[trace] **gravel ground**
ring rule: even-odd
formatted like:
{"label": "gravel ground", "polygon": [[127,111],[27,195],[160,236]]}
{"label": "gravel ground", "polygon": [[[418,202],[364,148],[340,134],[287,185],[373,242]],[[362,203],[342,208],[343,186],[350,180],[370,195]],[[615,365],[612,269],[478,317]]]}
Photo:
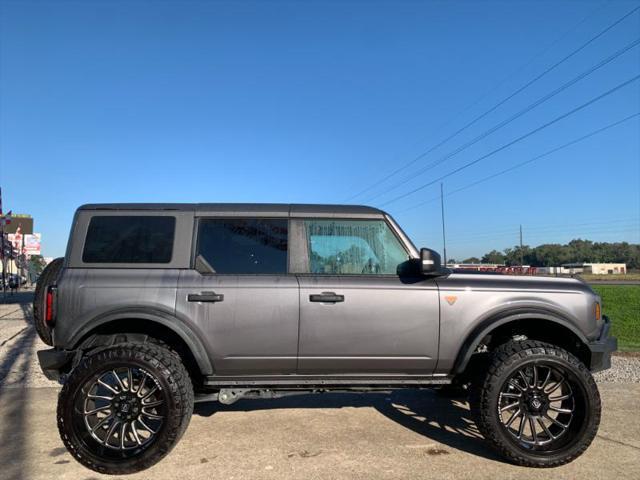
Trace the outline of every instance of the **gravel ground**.
{"label": "gravel ground", "polygon": [[[33,290],[12,294],[6,294],[5,298],[0,297],[0,388],[41,387],[57,386],[57,383],[47,380],[42,373],[38,365],[36,353],[39,349],[49,348],[39,338],[32,324],[32,306]],[[608,382],[640,383],[640,356],[628,355],[615,355],[612,359],[612,368],[603,372],[598,373],[594,376],[599,383]]]}

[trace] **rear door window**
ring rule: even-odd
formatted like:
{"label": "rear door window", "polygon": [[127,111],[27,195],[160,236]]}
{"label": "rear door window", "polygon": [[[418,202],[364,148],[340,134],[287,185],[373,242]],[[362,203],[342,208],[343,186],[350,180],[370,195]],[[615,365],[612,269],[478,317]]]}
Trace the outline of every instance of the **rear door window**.
{"label": "rear door window", "polygon": [[216,274],[287,274],[288,219],[251,219],[201,219],[199,225],[197,255],[201,255],[213,269]]}
{"label": "rear door window", "polygon": [[176,219],[172,216],[105,216],[92,217],[88,227],[82,258],[84,263],[121,263],[142,264],[167,263],[171,262],[174,240]]}

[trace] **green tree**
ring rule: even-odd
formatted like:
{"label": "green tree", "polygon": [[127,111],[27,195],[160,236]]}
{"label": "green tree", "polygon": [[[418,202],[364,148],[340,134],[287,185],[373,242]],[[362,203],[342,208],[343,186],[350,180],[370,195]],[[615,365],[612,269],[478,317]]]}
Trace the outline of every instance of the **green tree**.
{"label": "green tree", "polygon": [[462,263],[480,263],[480,259],[476,257],[471,257],[462,261]]}
{"label": "green tree", "polygon": [[495,249],[490,252],[486,254],[482,257],[482,263],[499,264],[503,264],[505,261],[505,255],[501,252],[497,251]]}
{"label": "green tree", "polygon": [[33,255],[29,257],[28,264],[28,268],[29,272],[37,276],[40,275],[46,265],[44,258],[40,255]]}

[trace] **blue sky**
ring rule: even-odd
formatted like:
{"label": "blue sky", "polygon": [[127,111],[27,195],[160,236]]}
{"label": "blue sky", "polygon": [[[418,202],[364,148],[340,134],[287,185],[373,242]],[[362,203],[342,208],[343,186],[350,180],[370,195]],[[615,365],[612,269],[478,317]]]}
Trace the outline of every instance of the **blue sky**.
{"label": "blue sky", "polygon": [[[47,256],[62,256],[75,207],[90,202],[272,202],[342,203],[446,138],[639,5],[639,1],[296,2],[92,1],[0,2],[0,179],[5,209],[33,214]],[[565,242],[577,237],[603,241],[640,241],[640,122],[639,117],[549,156],[446,198],[448,254],[459,259],[516,244],[519,223],[523,225],[525,243]],[[441,249],[440,204],[434,201],[412,208],[439,195],[438,183],[392,203],[388,201],[482,156],[640,73],[639,45],[516,120],[422,174],[415,174],[421,167],[436,162],[640,37],[640,10],[610,31],[484,118],[386,182],[349,201],[382,206],[393,215],[418,245]],[[635,82],[536,134],[443,180],[445,194],[640,111],[640,82]],[[405,178],[409,180],[389,193],[385,191]]]}

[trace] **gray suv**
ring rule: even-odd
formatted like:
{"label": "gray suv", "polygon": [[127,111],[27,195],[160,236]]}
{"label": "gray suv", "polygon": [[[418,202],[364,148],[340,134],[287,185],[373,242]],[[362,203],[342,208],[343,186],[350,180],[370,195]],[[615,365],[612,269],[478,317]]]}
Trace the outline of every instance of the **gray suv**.
{"label": "gray suv", "polygon": [[217,401],[228,404],[241,398],[270,397],[323,391],[374,391],[404,388],[458,388],[468,393],[479,429],[489,443],[513,463],[536,467],[558,466],[577,458],[588,446],[598,430],[602,405],[591,372],[607,368],[617,340],[609,336],[610,322],[601,312],[600,298],[584,283],[575,279],[454,273],[441,266],[438,254],[428,249],[418,250],[389,215],[374,208],[360,206],[252,204],[99,204],[80,206],[75,215],[65,257],[52,262],[38,281],[33,314],[40,337],[54,348],[38,352],[44,374],[63,383],[58,405],[58,427],[65,446],[80,463],[98,472],[114,474],[132,473],[154,465],[170,451],[188,427],[194,401]]}

